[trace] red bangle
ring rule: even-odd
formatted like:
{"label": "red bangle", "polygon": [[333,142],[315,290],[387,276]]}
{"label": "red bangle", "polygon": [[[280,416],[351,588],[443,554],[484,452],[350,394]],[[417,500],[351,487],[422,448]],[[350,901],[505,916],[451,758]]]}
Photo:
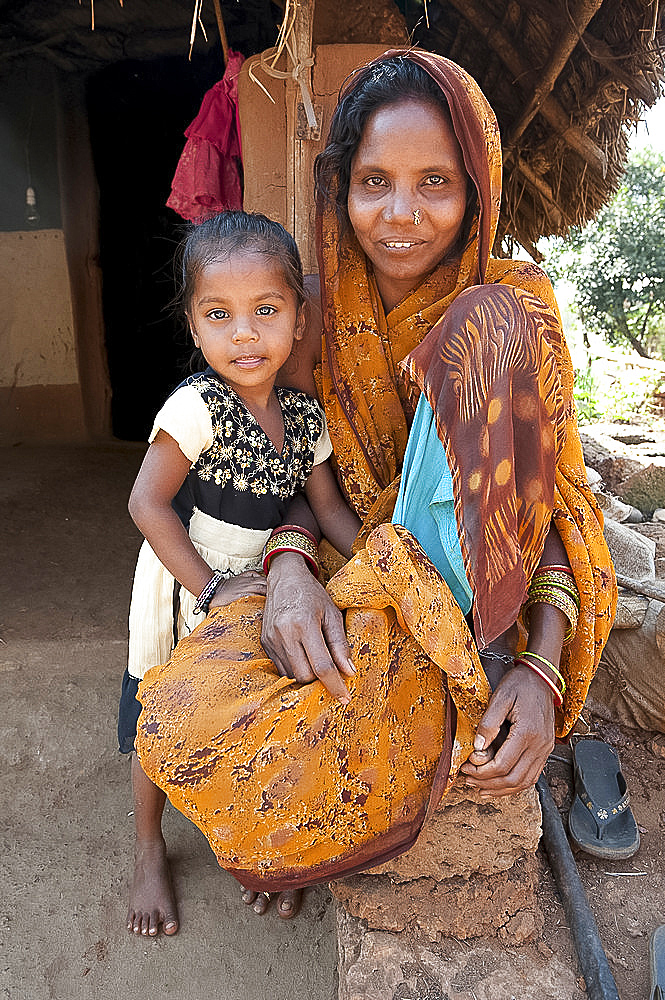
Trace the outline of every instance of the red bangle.
{"label": "red bangle", "polygon": [[571,576],[575,576],[571,568],[567,566],[555,564],[550,565],[539,565],[534,573],[534,578],[539,572],[554,571],[558,571],[563,572]]}
{"label": "red bangle", "polygon": [[560,691],[556,685],[545,673],[545,672],[536,665],[518,656],[514,661],[515,665],[520,664],[526,666],[544,680],[554,695],[556,703],[558,708],[562,708],[563,704],[563,697]]}
{"label": "red bangle", "polygon": [[295,552],[299,554],[304,558],[307,565],[314,576],[318,579],[319,575],[319,567],[316,562],[309,553],[302,549],[292,545],[285,544],[284,546],[276,546],[264,555],[262,566],[264,572],[267,576],[271,560],[275,555],[286,552]]}

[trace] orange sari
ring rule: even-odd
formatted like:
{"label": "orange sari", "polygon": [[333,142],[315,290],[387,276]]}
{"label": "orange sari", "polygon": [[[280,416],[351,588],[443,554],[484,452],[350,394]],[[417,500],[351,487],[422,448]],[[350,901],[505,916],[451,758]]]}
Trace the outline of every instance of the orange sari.
{"label": "orange sari", "polygon": [[467,575],[474,592],[474,633],[481,646],[515,622],[553,518],[565,546],[582,600],[577,633],[564,650],[561,667],[568,686],[563,710],[557,714],[557,734],[567,734],[579,714],[613,619],[617,591],[599,511],[587,485],[572,397],[572,369],[550,283],[537,266],[489,258],[500,204],[501,155],[496,119],[476,84],[463,70],[441,57],[412,50],[406,55],[423,65],[445,91],[466,165],[478,191],[479,214],[460,265],[442,265],[386,317],[367,262],[352,234],[340,239],[334,212],[319,207],[318,227],[325,330],[320,385],[342,486],[364,522],[353,557],[327,585],[332,599],[343,609],[357,675],[349,681],[352,704],[343,707],[317,682],[302,686],[280,676],[259,645],[263,599],[247,598],[213,612],[176,650],[168,663],[148,671],[138,693],[143,706],[135,745],[145,772],[207,836],[222,866],[255,891],[306,885],[370,867],[408,848],[471,751],[474,732],[491,696],[476,643],[446,584],[411,534],[390,521],[416,398],[423,391],[434,412],[453,478],[456,516]]}

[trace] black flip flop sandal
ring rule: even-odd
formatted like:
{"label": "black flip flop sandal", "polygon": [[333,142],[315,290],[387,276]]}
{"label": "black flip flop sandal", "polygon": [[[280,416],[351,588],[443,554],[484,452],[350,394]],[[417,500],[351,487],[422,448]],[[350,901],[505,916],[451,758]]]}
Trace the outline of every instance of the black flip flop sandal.
{"label": "black flip flop sandal", "polygon": [[625,779],[621,771],[617,755],[609,745],[599,740],[579,740],[573,750],[575,789],[575,797],[568,818],[568,824],[571,840],[582,850],[592,855],[609,859],[625,859],[630,857],[638,850],[640,842],[639,830],[629,804],[630,800]]}

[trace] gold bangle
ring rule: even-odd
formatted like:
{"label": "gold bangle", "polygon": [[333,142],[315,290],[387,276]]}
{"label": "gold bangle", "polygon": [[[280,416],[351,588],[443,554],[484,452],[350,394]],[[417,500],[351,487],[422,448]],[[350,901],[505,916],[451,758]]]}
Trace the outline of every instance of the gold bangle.
{"label": "gold bangle", "polygon": [[306,535],[298,530],[283,530],[270,537],[265,546],[262,561],[263,569],[267,576],[272,557],[277,554],[288,551],[292,551],[302,555],[314,576],[318,579],[320,572],[317,547]]}

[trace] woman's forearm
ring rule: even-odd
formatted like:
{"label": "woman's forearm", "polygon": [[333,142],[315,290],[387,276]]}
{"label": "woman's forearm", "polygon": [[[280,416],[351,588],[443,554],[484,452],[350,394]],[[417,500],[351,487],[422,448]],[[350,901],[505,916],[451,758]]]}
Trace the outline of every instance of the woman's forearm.
{"label": "woman's forearm", "polygon": [[[565,613],[554,605],[544,602],[535,602],[529,609],[528,649],[546,658],[558,667],[565,636],[569,623]],[[569,568],[568,556],[556,526],[552,522],[545,544],[538,570],[544,570],[551,566],[563,566]]]}

